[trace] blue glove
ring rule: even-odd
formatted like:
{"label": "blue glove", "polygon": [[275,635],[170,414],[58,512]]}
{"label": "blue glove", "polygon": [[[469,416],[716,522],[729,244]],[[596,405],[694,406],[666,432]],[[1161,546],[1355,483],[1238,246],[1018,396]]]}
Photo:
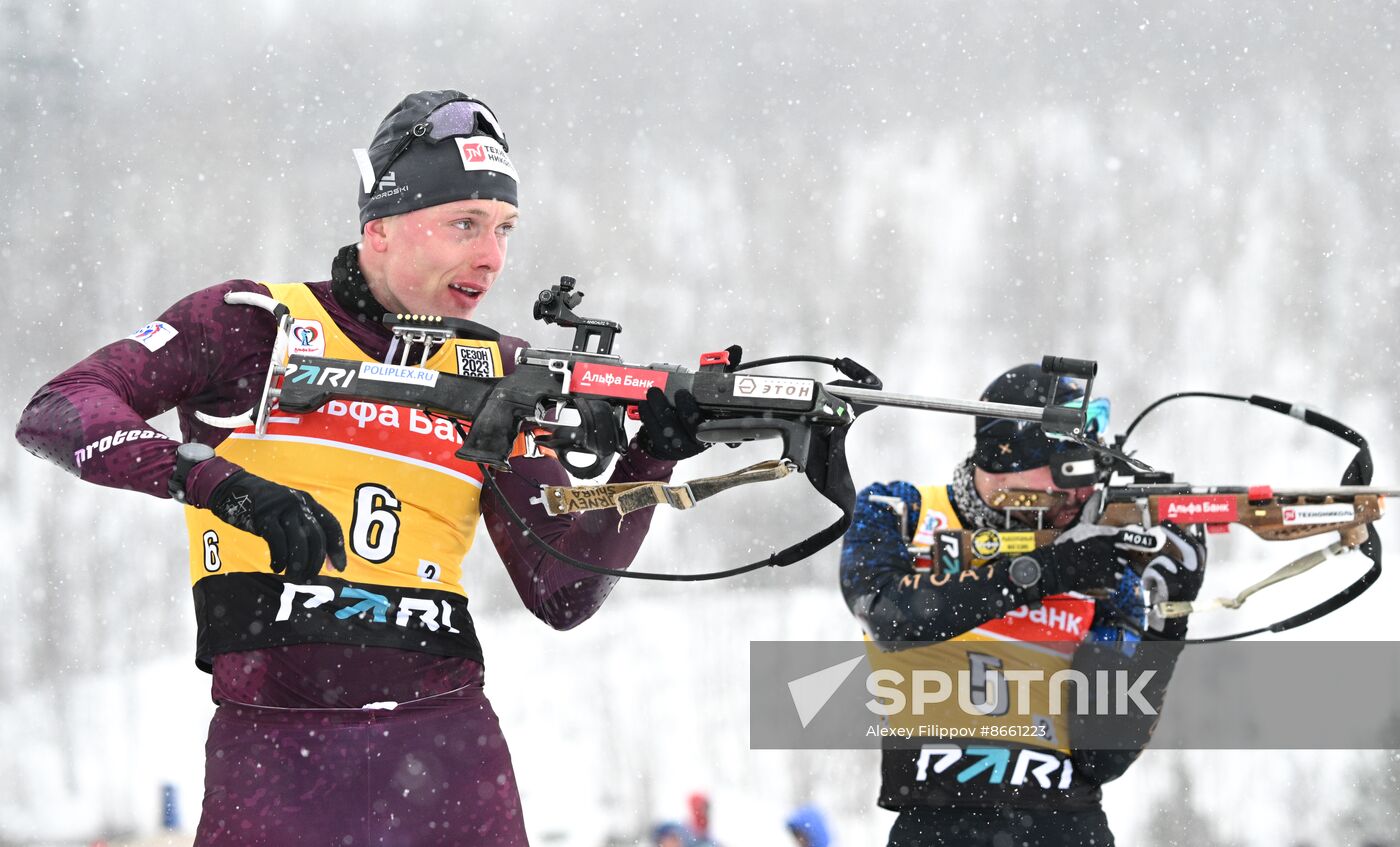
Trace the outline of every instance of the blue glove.
{"label": "blue glove", "polygon": [[870,500],[871,496],[898,497],[906,503],[908,531],[912,534],[913,522],[917,520],[921,507],[921,497],[917,488],[906,481],[897,481],[886,484],[873,483],[858,493],[851,529],[847,533],[847,542],[858,540],[874,541],[892,536],[902,543],[906,529],[896,511],[887,504]]}
{"label": "blue glove", "polygon": [[883,581],[911,571],[912,565],[899,516],[889,505],[870,500],[872,496],[899,497],[907,506],[910,524],[916,519],[922,502],[918,490],[907,482],[899,481],[887,485],[878,483],[868,486],[857,494],[852,523],[843,540],[840,569],[843,590],[850,596],[861,595],[873,590]]}
{"label": "blue glove", "polygon": [[1124,655],[1132,656],[1140,639],[1138,633],[1122,628],[1125,620],[1134,624],[1140,629],[1146,627],[1148,622],[1148,610],[1145,604],[1141,577],[1131,568],[1126,568],[1113,594],[1108,598],[1096,601],[1095,623],[1087,639],[1092,642],[1110,645],[1119,645]]}

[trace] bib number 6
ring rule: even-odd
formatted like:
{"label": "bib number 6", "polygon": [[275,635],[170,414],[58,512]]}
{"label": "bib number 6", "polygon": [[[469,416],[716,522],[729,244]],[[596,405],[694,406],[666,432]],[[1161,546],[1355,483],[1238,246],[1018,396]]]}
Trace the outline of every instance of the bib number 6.
{"label": "bib number 6", "polygon": [[353,553],[369,562],[377,564],[385,562],[394,555],[400,524],[399,512],[402,505],[390,489],[372,482],[359,485],[355,492],[353,517],[351,523],[350,546]]}

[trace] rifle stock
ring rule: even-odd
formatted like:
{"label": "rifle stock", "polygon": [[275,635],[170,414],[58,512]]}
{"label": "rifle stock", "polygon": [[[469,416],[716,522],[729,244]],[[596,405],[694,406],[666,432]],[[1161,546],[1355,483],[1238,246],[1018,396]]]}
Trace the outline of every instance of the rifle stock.
{"label": "rifle stock", "polygon": [[1383,517],[1385,509],[1384,493],[1348,493],[1343,489],[1330,489],[1330,493],[1301,493],[1254,498],[1248,493],[1217,493],[1209,491],[1199,493],[1150,495],[1143,497],[1110,494],[1098,522],[1114,526],[1142,525],[1152,526],[1171,521],[1180,525],[1203,524],[1208,532],[1227,532],[1232,525],[1242,526],[1264,540],[1273,541],[1291,540],[1338,532],[1347,548],[1358,547],[1368,536],[1366,526]]}
{"label": "rifle stock", "polygon": [[[1354,550],[1369,538],[1369,525],[1384,517],[1386,495],[1400,495],[1400,491],[1358,486],[1287,490],[1200,488],[1169,484],[1152,494],[1152,486],[1109,489],[1097,495],[1101,499],[1086,506],[1085,520],[1113,527],[1152,527],[1168,522],[1183,526],[1201,524],[1208,533],[1224,533],[1233,525],[1242,526],[1265,541],[1285,541],[1338,532],[1342,549]],[[1002,529],[964,529],[936,531],[927,547],[905,535],[918,570],[935,570],[956,574],[968,566],[979,565],[1001,554],[1017,555],[1054,542],[1061,532],[1055,529],[1013,529]],[[1009,513],[1040,515],[1064,500],[1060,493],[1008,489],[993,496],[990,505]]]}

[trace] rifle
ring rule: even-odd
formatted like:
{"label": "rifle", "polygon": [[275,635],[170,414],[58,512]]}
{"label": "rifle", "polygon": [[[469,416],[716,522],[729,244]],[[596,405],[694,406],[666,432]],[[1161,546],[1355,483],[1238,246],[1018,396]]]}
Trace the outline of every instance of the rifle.
{"label": "rifle", "polygon": [[[587,571],[613,576],[669,580],[713,579],[800,561],[840,538],[849,526],[856,496],[844,455],[844,436],[859,415],[879,405],[1034,421],[1067,439],[1084,440],[1087,429],[1084,409],[1055,405],[1053,395],[1044,407],[934,398],[885,392],[876,374],[849,358],[798,355],[739,362],[736,349],[703,354],[697,370],[669,363],[629,364],[611,351],[620,324],[575,314],[583,295],[570,276],[540,293],[533,307],[534,319],[575,331],[571,349],[525,348],[517,351],[514,372],[500,377],[465,376],[424,368],[434,347],[455,339],[499,342],[499,333],[473,321],[436,316],[390,315],[383,319],[395,336],[388,364],[289,354],[292,317],[286,308],[265,294],[230,292],[224,301],[262,308],[273,314],[279,326],[260,402],[245,414],[231,417],[198,416],[208,424],[225,428],[250,427],[261,437],[274,405],[291,414],[312,412],[334,400],[381,403],[412,408],[453,421],[463,441],[455,457],[481,466],[485,486],[500,496],[494,473],[511,470],[510,458],[520,435],[534,448],[551,449],[575,477],[599,477],[628,444],[623,422],[653,387],[673,402],[680,391],[691,392],[704,415],[696,436],[704,442],[733,444],[768,439],[781,441],[781,457],[729,474],[672,486],[658,482],[618,485],[542,487],[541,501],[551,515],[609,507],[623,514],[662,503],[682,510],[731,487],[803,473],[822,495],[841,509],[842,517],[820,532],[748,565],[705,574],[659,574],[605,569],[564,555],[540,539],[503,496],[498,498],[521,530],[554,557]],[[750,373],[755,369],[795,362],[832,366],[844,379],[825,383],[807,377]],[[1094,361],[1046,356],[1044,369],[1088,381],[1087,396],[1098,368]],[[417,364],[410,362],[414,349],[422,350]]]}
{"label": "rifle", "polygon": [[[1301,406],[1256,395],[1244,396],[1202,392],[1180,392],[1151,403],[1107,449],[1095,450],[1091,478],[1076,477],[1075,482],[1101,485],[1082,509],[1080,521],[1124,528],[1117,539],[1139,571],[1166,543],[1159,526],[1166,522],[1185,527],[1202,539],[1240,525],[1265,541],[1293,540],[1336,532],[1338,539],[1294,560],[1233,596],[1203,601],[1148,601],[1149,609],[1164,618],[1182,617],[1208,608],[1239,609],[1251,595],[1347,553],[1358,550],[1373,562],[1369,571],[1339,593],[1302,612],[1269,625],[1241,633],[1186,641],[1196,643],[1232,640],[1264,632],[1282,632],[1327,615],[1354,599],[1376,582],[1381,572],[1381,543],[1369,526],[1384,515],[1386,496],[1400,496],[1400,489],[1370,487],[1373,465],[1367,442],[1350,426]],[[1171,473],[1145,467],[1126,453],[1127,438],[1147,415],[1167,401],[1188,396],[1240,402],[1285,414],[1348,441],[1359,449],[1337,487],[1277,488],[1269,486],[1197,486],[1175,482]],[[1066,495],[1055,491],[1004,490],[993,493],[988,504],[1006,515],[1003,529],[915,531],[901,497],[872,496],[899,515],[916,570],[954,574],[1003,554],[1027,553],[1054,541],[1061,531],[1044,528],[1045,513],[1063,504]],[[1065,466],[1079,465],[1083,456],[1069,453],[1051,468],[1058,481],[1073,476]]]}

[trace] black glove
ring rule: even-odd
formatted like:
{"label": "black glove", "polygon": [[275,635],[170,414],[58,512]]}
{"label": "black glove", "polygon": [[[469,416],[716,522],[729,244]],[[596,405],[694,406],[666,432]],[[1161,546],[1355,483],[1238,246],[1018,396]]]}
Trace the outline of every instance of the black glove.
{"label": "black glove", "polygon": [[727,347],[725,352],[729,353],[729,362],[724,369],[727,372],[735,372],[742,361],[743,350],[742,346],[737,344]]}
{"label": "black glove", "polygon": [[285,573],[289,579],[299,580],[318,575],[328,555],[335,570],[342,571],[347,567],[343,533],[337,520],[307,493],[289,488],[240,470],[219,484],[210,497],[208,509],[230,525],[263,538],[268,544],[273,573]]}
{"label": "black glove", "polygon": [[1165,533],[1168,544],[1145,567],[1142,574],[1144,590],[1154,594],[1156,600],[1191,601],[1196,599],[1204,579],[1204,568],[1206,561],[1206,549],[1204,543],[1174,523],[1166,522],[1160,524]]}
{"label": "black glove", "polygon": [[648,389],[645,400],[638,404],[638,413],[643,425],[638,437],[638,444],[644,452],[656,459],[675,461],[695,456],[711,445],[696,438],[696,431],[702,420],[701,411],[692,393],[684,390],[677,392],[674,405],[660,388],[653,387]]}
{"label": "black glove", "polygon": [[1093,525],[1080,525],[1059,536],[1053,544],[1038,549],[1028,555],[1041,565],[1041,576],[1037,585],[1043,597],[1070,591],[1087,591],[1116,587],[1127,564],[1114,542],[1118,532],[1116,528]]}
{"label": "black glove", "polygon": [[[836,368],[851,378],[832,381],[826,384],[832,386],[858,388],[878,391],[883,389],[883,382],[877,375],[853,360],[845,358],[836,360]],[[872,411],[877,406],[851,401],[851,406],[856,416]]]}
{"label": "black glove", "polygon": [[1173,640],[1186,637],[1188,617],[1166,619],[1152,609],[1156,604],[1165,601],[1192,601],[1196,599],[1203,583],[1206,560],[1206,547],[1202,541],[1173,523],[1165,522],[1160,525],[1165,532],[1167,543],[1163,550],[1151,559],[1142,572],[1142,586],[1145,602],[1149,608],[1147,619],[1148,627]]}

